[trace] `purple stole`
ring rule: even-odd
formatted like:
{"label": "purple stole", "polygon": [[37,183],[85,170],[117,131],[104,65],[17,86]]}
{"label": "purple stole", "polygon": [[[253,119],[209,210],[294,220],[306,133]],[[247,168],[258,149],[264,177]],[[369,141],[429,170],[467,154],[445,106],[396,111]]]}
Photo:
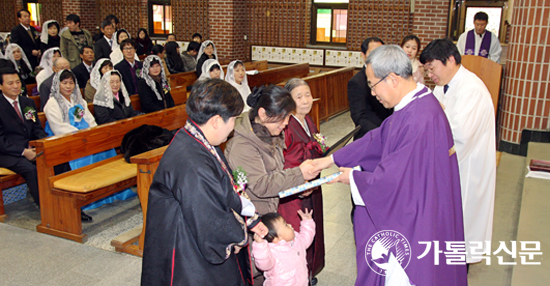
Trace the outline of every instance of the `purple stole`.
{"label": "purple stole", "polygon": [[[478,56],[482,56],[483,57],[488,58],[491,42],[492,35],[490,31],[486,30],[481,43],[480,50]],[[475,39],[476,35],[475,30],[470,30],[467,35],[467,37],[465,47],[465,55],[475,55]]]}

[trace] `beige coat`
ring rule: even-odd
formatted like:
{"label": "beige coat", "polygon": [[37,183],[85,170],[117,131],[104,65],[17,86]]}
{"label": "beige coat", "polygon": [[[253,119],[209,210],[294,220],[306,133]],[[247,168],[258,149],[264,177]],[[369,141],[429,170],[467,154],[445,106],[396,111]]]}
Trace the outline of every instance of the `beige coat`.
{"label": "beige coat", "polygon": [[306,183],[298,166],[297,167],[283,170],[284,164],[283,147],[284,149],[284,140],[273,146],[262,141],[254,134],[247,111],[236,119],[234,137],[229,140],[226,146],[225,155],[231,168],[234,170],[240,167],[247,172],[247,176],[249,181],[246,188],[246,192],[250,197],[260,215],[270,212],[277,212],[279,201],[278,192]]}

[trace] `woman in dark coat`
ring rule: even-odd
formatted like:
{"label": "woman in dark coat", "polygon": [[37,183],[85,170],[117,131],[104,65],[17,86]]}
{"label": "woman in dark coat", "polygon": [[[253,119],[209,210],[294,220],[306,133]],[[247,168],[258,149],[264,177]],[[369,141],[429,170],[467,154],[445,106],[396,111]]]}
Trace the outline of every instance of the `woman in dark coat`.
{"label": "woman in dark coat", "polygon": [[[313,100],[309,86],[306,82],[298,78],[293,78],[288,81],[285,87],[290,93],[296,105],[296,109],[290,117],[289,122],[285,130],[285,143],[286,147],[284,154],[285,161],[284,166],[285,169],[297,167],[303,162],[308,159],[313,159],[322,157],[323,153],[323,149],[314,136],[319,133],[316,126],[311,118],[308,114],[311,111]],[[296,231],[299,231],[300,221],[297,211],[307,209],[314,210],[313,216],[316,226],[316,232],[314,240],[307,252],[307,257],[308,269],[312,278],[316,276],[323,269],[325,262],[324,236],[323,225],[323,201],[321,188],[319,187],[300,195],[291,196],[281,199],[278,210],[285,220],[294,227]]]}
{"label": "woman in dark coat", "polygon": [[94,114],[97,124],[103,124],[131,117],[138,115],[140,113],[133,109],[129,95],[125,88],[120,71],[112,70],[105,73],[102,77],[100,86],[93,98],[94,110]]}
{"label": "woman in dark coat", "polygon": [[144,61],[141,73],[142,77],[138,83],[138,92],[141,103],[142,112],[148,113],[157,111],[176,106],[170,92],[170,87],[162,66],[162,61],[158,56],[150,55]]}
{"label": "woman in dark coat", "polygon": [[184,64],[179,52],[179,44],[176,42],[168,42],[165,46],[166,57],[165,60],[168,69],[170,73],[171,74],[175,74],[184,72]]}
{"label": "woman in dark coat", "polygon": [[60,27],[57,21],[53,20],[49,20],[44,23],[41,34],[40,39],[41,43],[40,44],[42,55],[47,50],[55,47],[60,48],[60,39],[59,35]]}
{"label": "woman in dark coat", "polygon": [[143,28],[140,28],[138,32],[138,36],[135,40],[135,41],[137,45],[137,49],[136,53],[138,56],[143,55],[150,55],[153,47],[154,46],[152,41],[148,35],[147,30]]}

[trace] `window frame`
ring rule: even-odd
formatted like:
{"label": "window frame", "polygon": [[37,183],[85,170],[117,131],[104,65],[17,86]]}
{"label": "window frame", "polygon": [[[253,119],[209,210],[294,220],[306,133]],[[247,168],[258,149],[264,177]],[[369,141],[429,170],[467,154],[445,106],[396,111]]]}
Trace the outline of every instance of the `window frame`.
{"label": "window frame", "polygon": [[37,22],[35,26],[32,27],[39,26],[41,27],[44,21],[42,21],[42,3],[38,3],[40,2],[37,0],[24,0],[22,1],[23,7],[23,9],[28,10],[29,10],[28,5],[29,4],[37,4],[37,6],[39,10],[40,13],[37,15],[35,15],[38,20],[38,24]]}
{"label": "window frame", "polygon": [[[163,6],[164,16],[163,23],[164,21],[164,26],[166,29],[166,6],[170,6],[172,9],[171,1],[169,0],[148,0],[148,8],[149,36],[152,37],[166,37],[171,33],[159,34],[155,33],[154,27],[153,16],[153,5],[161,5]],[[172,34],[174,30],[172,26]]]}
{"label": "window frame", "polygon": [[[349,21],[349,3],[316,3],[312,0],[311,23],[311,30],[310,43],[313,45],[323,46],[346,47],[347,43],[347,31],[346,34],[346,41],[342,43],[338,42],[332,42],[333,36],[332,34],[334,18],[334,9],[344,9],[348,11],[348,23],[346,23],[346,27],[348,27]],[[317,9],[330,9],[331,11],[330,41],[331,42],[317,42]]]}

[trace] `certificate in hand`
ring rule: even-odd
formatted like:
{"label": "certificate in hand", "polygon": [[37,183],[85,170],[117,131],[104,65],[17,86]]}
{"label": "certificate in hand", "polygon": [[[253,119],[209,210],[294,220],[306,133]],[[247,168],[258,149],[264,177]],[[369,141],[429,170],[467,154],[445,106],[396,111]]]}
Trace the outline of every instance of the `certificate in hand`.
{"label": "certificate in hand", "polygon": [[[303,192],[312,188],[314,188],[331,181],[337,177],[342,174],[342,172],[338,172],[331,175],[314,180],[298,186],[278,193],[279,197],[283,198],[296,194]],[[360,171],[361,170],[360,166],[357,166],[352,169]]]}

